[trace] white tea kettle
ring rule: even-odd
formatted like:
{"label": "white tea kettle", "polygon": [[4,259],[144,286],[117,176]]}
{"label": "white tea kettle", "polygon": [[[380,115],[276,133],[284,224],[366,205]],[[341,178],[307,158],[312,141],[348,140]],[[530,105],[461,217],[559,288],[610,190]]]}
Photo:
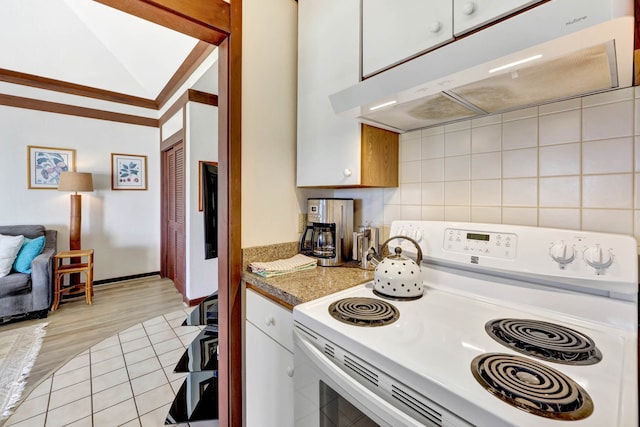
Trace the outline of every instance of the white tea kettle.
{"label": "white tea kettle", "polygon": [[394,255],[390,255],[380,261],[376,260],[370,252],[368,259],[376,265],[374,272],[374,291],[384,296],[402,299],[413,299],[421,297],[423,293],[423,289],[420,264],[422,260],[422,251],[418,243],[414,240],[405,236],[395,236],[390,238],[381,245],[381,254],[389,242],[395,239],[404,239],[413,243],[417,249],[417,263],[411,259],[402,255],[402,247],[396,246]]}

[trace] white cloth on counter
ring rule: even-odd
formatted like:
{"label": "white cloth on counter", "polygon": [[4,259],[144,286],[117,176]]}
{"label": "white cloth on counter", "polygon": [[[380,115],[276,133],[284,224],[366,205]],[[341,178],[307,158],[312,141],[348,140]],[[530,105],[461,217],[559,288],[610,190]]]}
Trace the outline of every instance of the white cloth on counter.
{"label": "white cloth on counter", "polygon": [[292,257],[287,259],[283,259],[267,262],[253,262],[249,264],[249,268],[252,272],[260,275],[264,277],[270,277],[295,272],[316,268],[317,264],[317,260],[302,254],[297,254]]}

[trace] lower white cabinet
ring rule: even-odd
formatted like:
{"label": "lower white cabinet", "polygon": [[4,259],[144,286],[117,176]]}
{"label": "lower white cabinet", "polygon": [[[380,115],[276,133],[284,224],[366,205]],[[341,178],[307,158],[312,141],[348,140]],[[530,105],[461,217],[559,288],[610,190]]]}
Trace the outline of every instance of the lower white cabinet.
{"label": "lower white cabinet", "polygon": [[246,307],[245,352],[245,426],[250,427],[294,427],[294,412],[293,379],[294,371],[292,347],[292,312],[249,289],[245,292],[247,296]]}

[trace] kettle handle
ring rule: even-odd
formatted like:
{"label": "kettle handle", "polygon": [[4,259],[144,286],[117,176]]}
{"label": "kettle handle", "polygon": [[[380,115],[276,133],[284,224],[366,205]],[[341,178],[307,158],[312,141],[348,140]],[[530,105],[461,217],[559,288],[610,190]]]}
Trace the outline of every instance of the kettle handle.
{"label": "kettle handle", "polygon": [[[382,253],[384,249],[390,241],[397,239],[405,239],[413,243],[417,250],[417,258],[416,262],[419,266],[422,260],[423,254],[420,245],[413,239],[409,237],[397,235],[398,236],[393,236],[386,240],[381,246],[382,249],[381,252]],[[397,246],[395,250],[397,254],[401,253],[402,249]]]}

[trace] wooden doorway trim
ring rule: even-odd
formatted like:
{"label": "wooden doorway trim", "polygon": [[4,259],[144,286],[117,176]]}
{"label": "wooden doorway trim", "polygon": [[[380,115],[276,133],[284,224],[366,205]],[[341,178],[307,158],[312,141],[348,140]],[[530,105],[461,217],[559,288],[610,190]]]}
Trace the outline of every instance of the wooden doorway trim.
{"label": "wooden doorway trim", "polygon": [[220,217],[218,234],[219,248],[219,351],[219,422],[220,426],[242,427],[242,350],[241,267],[241,79],[242,31],[242,0],[232,0],[231,4],[221,0],[209,0],[205,2],[198,0],[95,0],[106,5],[219,46],[219,129],[218,152],[220,193],[219,198]]}

